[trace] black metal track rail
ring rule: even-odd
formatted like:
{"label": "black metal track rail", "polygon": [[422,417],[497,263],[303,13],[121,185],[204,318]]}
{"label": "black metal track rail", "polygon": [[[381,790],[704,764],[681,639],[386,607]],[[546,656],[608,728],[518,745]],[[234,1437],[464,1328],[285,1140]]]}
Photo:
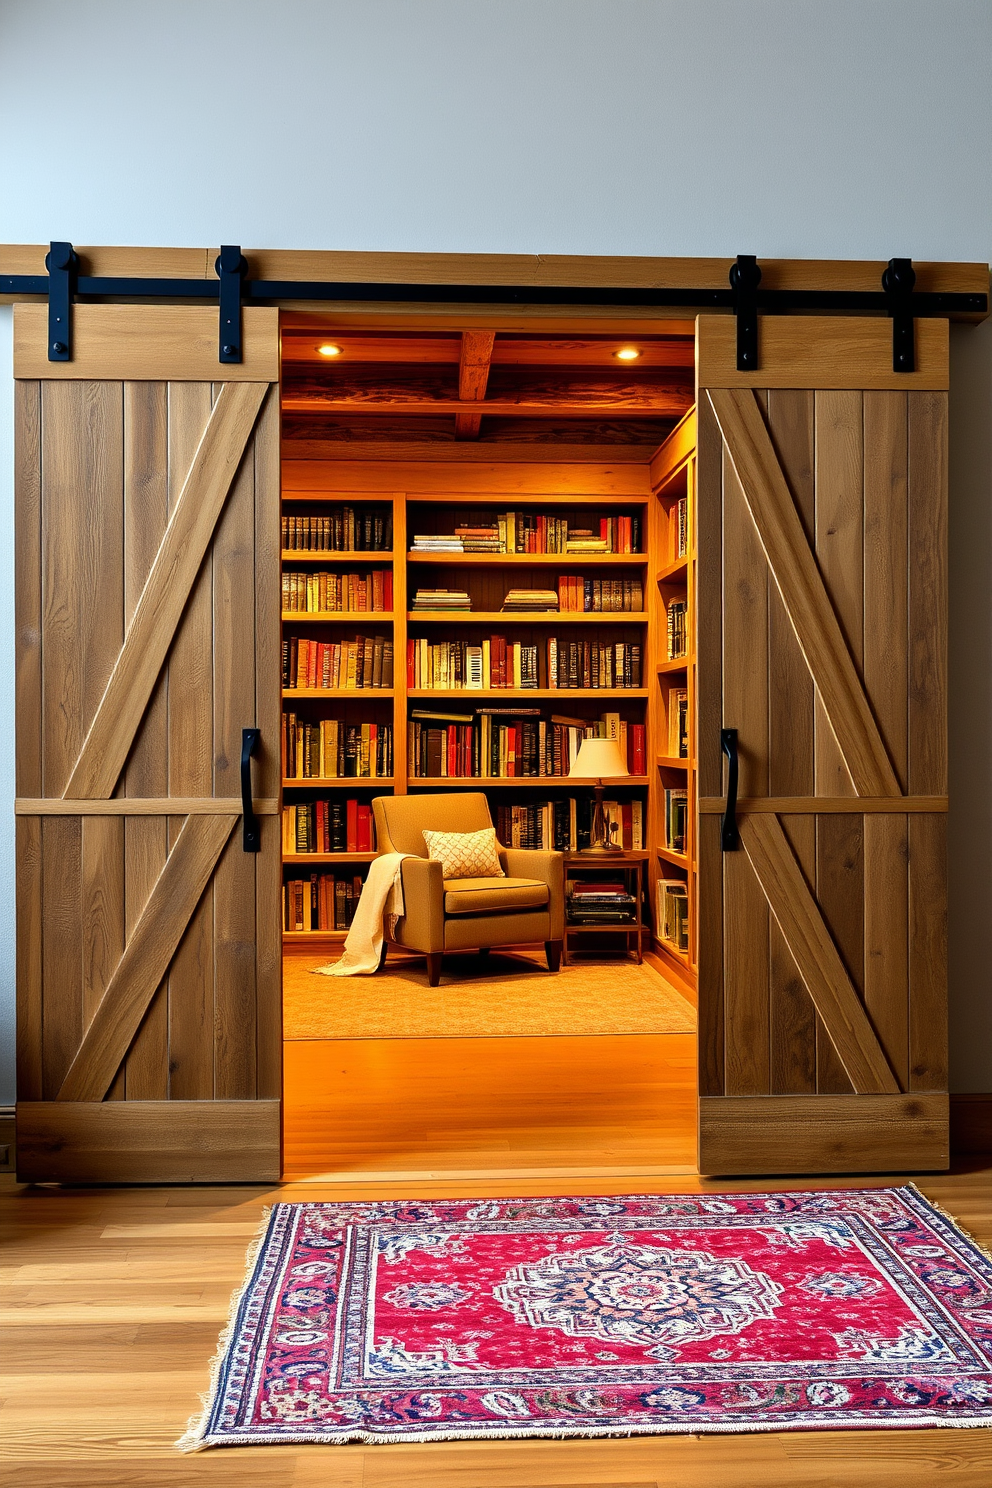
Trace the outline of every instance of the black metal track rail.
{"label": "black metal track rail", "polygon": [[249,265],[237,247],[222,247],[216,279],[184,279],[90,276],[75,273],[75,256],[69,244],[53,244],[48,261],[49,275],[0,275],[0,294],[46,296],[51,308],[49,360],[71,360],[72,328],[64,313],[72,303],[108,300],[205,300],[221,306],[219,361],[241,361],[240,306],[289,301],[353,303],[437,303],[636,308],[709,309],[734,313],[738,320],[738,368],[747,372],[758,369],[758,314],[844,313],[885,316],[893,319],[893,363],[895,371],[915,370],[912,324],[914,319],[988,313],[988,295],[981,292],[917,292],[911,260],[891,259],[877,291],[769,289],[760,287],[761,270],[753,256],[740,256],[732,268],[728,289],[397,283],[334,281],[252,280]]}

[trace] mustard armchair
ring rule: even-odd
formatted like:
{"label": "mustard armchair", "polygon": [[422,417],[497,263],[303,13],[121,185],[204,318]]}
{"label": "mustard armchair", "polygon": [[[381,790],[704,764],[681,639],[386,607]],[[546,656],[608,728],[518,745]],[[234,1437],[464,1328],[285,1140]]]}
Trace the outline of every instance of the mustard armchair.
{"label": "mustard armchair", "polygon": [[[544,941],[549,971],[557,972],[561,963],[564,917],[564,872],[561,852],[499,848],[499,856],[506,878],[443,879],[441,862],[429,860],[422,830],[467,833],[493,826],[486,795],[459,791],[437,795],[412,795],[375,798],[372,803],[379,853],[400,852],[414,855],[404,860],[401,871],[406,914],[396,925],[395,943],[426,955],[429,986],[438,986],[443,953],[477,948],[484,955],[494,946]],[[385,963],[388,942],[384,939],[381,966]]]}

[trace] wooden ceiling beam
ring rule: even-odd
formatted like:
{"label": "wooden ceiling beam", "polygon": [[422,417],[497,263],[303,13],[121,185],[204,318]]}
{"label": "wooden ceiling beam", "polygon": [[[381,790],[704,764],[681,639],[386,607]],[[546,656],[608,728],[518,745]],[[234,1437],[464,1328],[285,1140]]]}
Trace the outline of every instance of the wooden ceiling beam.
{"label": "wooden ceiling beam", "polygon": [[[554,337],[501,337],[492,332],[461,333],[494,337],[490,365],[619,367],[613,353],[623,344],[635,345],[641,353],[636,362],[625,364],[627,368],[691,368],[694,363],[694,336],[652,338],[634,333],[600,338]],[[462,335],[359,335],[309,328],[304,331],[283,329],[283,361],[292,365],[335,365],[363,363],[429,363],[462,364]],[[325,360],[316,348],[326,341],[342,347],[342,356]]]}
{"label": "wooden ceiling beam", "polygon": [[[461,352],[459,364],[459,402],[482,401],[485,397],[496,333],[489,331],[463,331],[461,341]],[[480,433],[482,414],[458,412],[455,418],[456,439],[477,438]]]}
{"label": "wooden ceiling beam", "polygon": [[489,416],[530,418],[566,417],[571,418],[602,417],[681,419],[693,402],[692,389],[673,388],[656,394],[652,393],[640,401],[598,399],[582,402],[520,402],[509,399],[485,399],[480,409],[479,400],[431,399],[417,398],[376,401],[369,399],[299,398],[285,397],[282,402],[283,412],[315,415],[406,416],[426,415]]}

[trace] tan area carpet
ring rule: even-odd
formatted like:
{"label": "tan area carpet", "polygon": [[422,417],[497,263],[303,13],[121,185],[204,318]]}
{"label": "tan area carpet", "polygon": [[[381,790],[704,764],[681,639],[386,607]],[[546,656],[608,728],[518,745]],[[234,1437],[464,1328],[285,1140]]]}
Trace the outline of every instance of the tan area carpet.
{"label": "tan area carpet", "polygon": [[428,988],[423,960],[398,961],[379,975],[341,979],[311,975],[312,969],[327,962],[316,957],[293,957],[284,974],[284,1036],[287,1040],[466,1037],[687,1033],[696,1031],[696,1010],[649,965],[618,961],[583,962],[550,975],[542,953],[523,951],[481,957],[475,954],[445,956],[440,987]]}

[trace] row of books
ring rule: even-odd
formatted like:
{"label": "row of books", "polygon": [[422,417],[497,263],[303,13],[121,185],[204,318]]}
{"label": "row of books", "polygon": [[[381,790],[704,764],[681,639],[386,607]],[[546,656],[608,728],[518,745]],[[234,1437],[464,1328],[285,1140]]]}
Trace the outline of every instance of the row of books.
{"label": "row of books", "polygon": [[578,575],[561,575],[558,580],[559,607],[562,613],[589,612],[643,612],[643,590],[641,580],[636,577],[610,578],[591,578]]}
{"label": "row of books", "polygon": [[357,510],[347,506],[333,507],[328,514],[317,515],[301,514],[284,514],[281,520],[283,549],[310,552],[392,551],[392,513],[390,507],[365,506]]}
{"label": "row of books", "polygon": [[591,638],[576,640],[552,636],[545,643],[543,664],[540,646],[493,635],[476,644],[462,640],[439,641],[410,637],[407,644],[407,688],[440,691],[512,689],[599,690],[637,689],[642,685],[642,646],[638,643],[604,641]]}
{"label": "row of books", "polygon": [[666,788],[664,794],[664,815],[663,819],[664,837],[664,845],[671,851],[685,854],[687,841],[688,796],[686,788]]}
{"label": "row of books", "polygon": [[497,514],[488,522],[457,525],[451,534],[431,533],[414,534],[413,552],[472,552],[507,554],[639,553],[641,549],[641,519],[639,515],[601,517],[595,527],[574,526],[567,517],[509,511]]}
{"label": "row of books", "polygon": [[282,712],[282,774],[284,778],[302,779],[369,778],[390,777],[393,773],[393,727],[387,723],[345,723],[337,719],[301,720],[295,712]]}
{"label": "row of books", "polygon": [[371,805],[350,799],[346,801],[329,801],[325,799],[284,805],[282,815],[282,846],[284,854],[296,854],[342,852],[376,852],[376,837]]}
{"label": "row of books", "polygon": [[393,607],[393,575],[391,569],[377,569],[365,572],[339,573],[324,570],[302,571],[282,570],[282,611],[287,612],[391,612]]}
{"label": "row of books", "polygon": [[687,884],[683,881],[659,879],[656,885],[656,927],[659,937],[667,941],[685,954],[689,948],[689,917]]}
{"label": "row of books", "polygon": [[321,930],[347,930],[351,925],[361,894],[363,883],[361,876],[340,877],[329,873],[311,874],[309,878],[287,880],[284,884],[284,929],[289,932],[307,932]]}
{"label": "row of books", "polygon": [[390,689],[393,685],[393,642],[391,638],[380,636],[357,636],[353,639],[329,642],[298,636],[284,636],[282,646],[282,680],[284,688],[295,689],[304,688],[326,690]]}
{"label": "row of books", "polygon": [[668,706],[669,754],[674,757],[687,758],[689,754],[688,691],[684,688],[672,688],[669,692]]}
{"label": "row of books", "polygon": [[688,513],[688,498],[683,495],[674,504],[673,513],[676,525],[675,532],[676,543],[675,548],[675,554],[677,558],[687,557],[689,548]]}
{"label": "row of books", "polygon": [[436,713],[413,709],[408,730],[408,773],[411,778],[567,778],[584,737],[607,737],[616,741],[632,775],[643,776],[646,772],[646,725],[627,722],[614,713],[594,722],[560,717],[540,718],[535,710],[527,716],[505,710],[480,709],[474,714]]}
{"label": "row of books", "polygon": [[[496,805],[493,815],[498,840],[506,847],[574,852],[589,846],[591,837],[592,799],[588,796],[516,805]],[[603,801],[607,822],[613,826],[613,840],[627,850],[642,850],[644,834],[644,809],[642,801]]]}
{"label": "row of books", "polygon": [[679,659],[687,655],[687,602],[680,600],[671,600],[667,609],[667,655],[670,660]]}
{"label": "row of books", "polygon": [[630,923],[636,919],[637,900],[628,890],[625,883],[609,881],[570,880],[566,899],[566,912],[569,923],[608,926],[612,924]]}

